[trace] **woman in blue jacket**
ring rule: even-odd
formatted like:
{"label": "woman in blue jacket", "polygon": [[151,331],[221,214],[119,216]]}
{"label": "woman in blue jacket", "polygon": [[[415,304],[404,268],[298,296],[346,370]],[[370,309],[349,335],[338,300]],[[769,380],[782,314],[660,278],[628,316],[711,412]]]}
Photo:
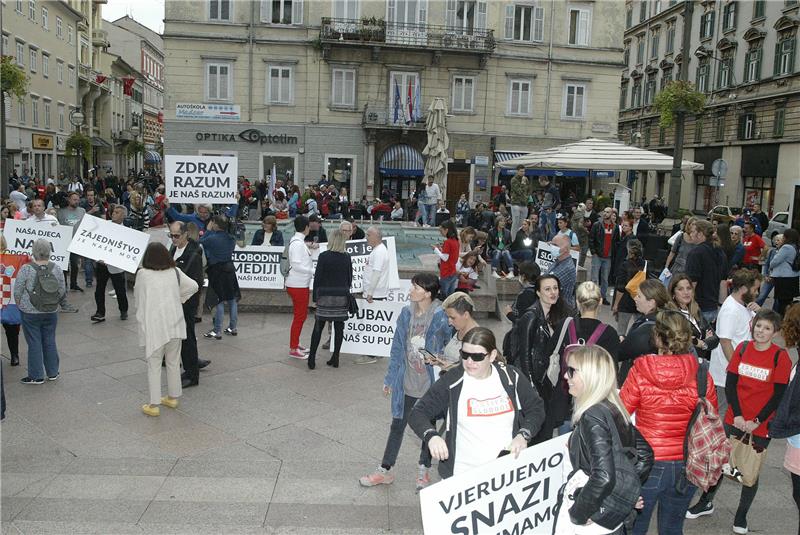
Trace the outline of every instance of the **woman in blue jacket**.
{"label": "woman in blue jacket", "polygon": [[775,290],[774,297],[777,303],[777,312],[783,316],[786,309],[800,293],[800,270],[793,269],[795,258],[800,252],[800,234],[797,230],[790,228],[784,232],[784,242],[770,264],[770,276],[773,282]]}
{"label": "woman in blue jacket", "polygon": [[[433,273],[420,273],[413,277],[409,296],[411,303],[402,310],[397,323],[390,352],[390,360],[384,381],[383,391],[385,396],[391,395],[392,419],[389,435],[381,464],[375,472],[359,479],[361,486],[369,487],[384,484],[391,484],[395,478],[391,470],[397,459],[412,407],[427,391],[436,380],[432,366],[438,362],[430,359],[430,354],[438,355],[452,337],[453,331],[449,325],[447,316],[436,298],[440,289],[438,277]],[[417,489],[425,487],[430,481],[431,454],[424,446],[420,453]]]}

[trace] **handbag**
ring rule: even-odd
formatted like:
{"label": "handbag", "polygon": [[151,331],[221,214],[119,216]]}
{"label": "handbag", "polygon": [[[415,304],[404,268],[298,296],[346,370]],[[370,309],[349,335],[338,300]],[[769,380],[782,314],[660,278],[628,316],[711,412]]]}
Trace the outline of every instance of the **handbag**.
{"label": "handbag", "polygon": [[757,483],[762,465],[766,457],[766,448],[759,448],[758,450],[753,442],[751,433],[746,433],[741,437],[731,436],[729,439],[731,444],[730,465],[730,473],[736,474],[735,480],[741,482],[742,486],[751,487]]}
{"label": "handbag", "polygon": [[625,289],[633,299],[638,295],[639,286],[647,279],[647,260],[645,263],[643,270],[638,271],[628,282],[625,287]]}
{"label": "handbag", "polygon": [[572,317],[567,317],[564,321],[557,343],[553,352],[550,356],[548,368],[546,372],[546,375],[550,382],[554,386],[557,384],[561,369],[561,365],[560,350],[565,336],[569,326],[572,321]]}
{"label": "handbag", "polygon": [[359,308],[357,301],[353,294],[348,294],[348,312],[350,316],[354,316],[358,314]]}

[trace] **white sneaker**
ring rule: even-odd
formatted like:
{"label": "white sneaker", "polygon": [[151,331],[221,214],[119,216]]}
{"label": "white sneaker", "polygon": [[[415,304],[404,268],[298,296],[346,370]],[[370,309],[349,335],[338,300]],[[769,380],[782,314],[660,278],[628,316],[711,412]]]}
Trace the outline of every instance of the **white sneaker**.
{"label": "white sneaker", "polygon": [[116,297],[116,293],[115,290],[111,289],[113,290],[108,291],[108,295],[112,297]]}
{"label": "white sneaker", "polygon": [[497,279],[503,278],[495,271],[493,271],[492,274],[493,277]]}
{"label": "white sneaker", "polygon": [[505,278],[508,280],[515,280],[516,278],[517,277],[512,274],[514,273],[508,273]]}

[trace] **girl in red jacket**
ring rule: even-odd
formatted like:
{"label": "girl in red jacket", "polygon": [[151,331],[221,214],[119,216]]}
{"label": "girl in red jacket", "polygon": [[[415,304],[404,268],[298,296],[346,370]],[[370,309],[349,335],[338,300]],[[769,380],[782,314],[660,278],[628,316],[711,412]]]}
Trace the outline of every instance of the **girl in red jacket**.
{"label": "girl in red jacket", "polygon": [[440,225],[439,230],[445,240],[440,250],[438,246],[433,246],[434,250],[439,257],[440,280],[441,294],[442,298],[446,298],[456,290],[457,284],[459,279],[456,266],[459,256],[459,243],[457,230],[452,220],[446,220]]}
{"label": "girl in red jacket", "polygon": [[[684,466],[683,444],[689,421],[697,402],[697,382],[698,360],[692,353],[692,329],[688,320],[679,312],[663,310],[656,315],[653,337],[658,354],[643,355],[636,360],[619,394],[629,413],[634,414],[637,428],[654,450],[655,463],[647,480],[640,491],[645,505],[634,525],[633,535],[646,535],[654,508],[658,504],[658,535],[682,535],[685,514],[696,488],[690,484],[685,492],[681,493],[676,488],[676,483],[682,476]],[[713,380],[708,374],[706,398],[717,408],[717,398]]]}
{"label": "girl in red jacket", "polygon": [[[773,310],[762,308],[753,318],[751,330],[753,340],[740,343],[728,364],[725,390],[728,406],[724,421],[726,435],[740,438],[746,433],[752,433],[753,445],[760,450],[764,450],[769,446],[768,423],[773,417],[788,384],[792,366],[792,362],[786,350],[772,342],[781,327],[781,316]],[[733,532],[740,535],[749,533],[746,516],[758,490],[758,480],[752,487],[742,486],[740,499],[733,525]],[[703,494],[698,502],[687,511],[686,518],[693,519],[714,513],[713,498],[721,483],[721,479],[716,485]]]}

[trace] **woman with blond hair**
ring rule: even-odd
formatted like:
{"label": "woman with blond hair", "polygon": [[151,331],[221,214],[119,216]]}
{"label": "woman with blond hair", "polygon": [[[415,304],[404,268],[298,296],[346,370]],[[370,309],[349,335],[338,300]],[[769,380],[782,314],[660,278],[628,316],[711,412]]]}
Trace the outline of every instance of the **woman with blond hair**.
{"label": "woman with blond hair", "polygon": [[137,230],[143,231],[149,228],[150,218],[149,212],[142,196],[138,191],[132,191],[130,194],[130,207],[128,219],[129,224],[125,225]]}
{"label": "woman with blond hair", "polygon": [[350,288],[352,283],[352,262],[350,256],[345,249],[345,243],[348,237],[340,230],[336,230],[331,233],[327,245],[327,250],[319,255],[314,278],[313,299],[317,304],[314,327],[311,340],[311,345],[307,363],[309,369],[315,369],[315,357],[326,322],[331,321],[334,327],[334,349],[330,360],[325,363],[335,368],[339,366],[339,353],[343,339],[344,321],[348,319],[349,311]]}
{"label": "woman with blond hair", "polygon": [[[637,358],[620,392],[620,396],[628,412],[635,415],[637,428],[648,442],[654,451],[655,462],[648,478],[642,487],[643,508],[633,527],[632,535],[646,535],[654,508],[658,505],[658,535],[682,535],[684,519],[696,487],[684,480],[684,442],[687,430],[698,400],[698,382],[699,360],[692,353],[692,331],[690,323],[683,314],[670,310],[661,310],[655,316],[652,338],[658,354],[648,353]],[[713,379],[706,371],[706,399],[717,409],[717,397]]]}
{"label": "woman with blond hair", "polygon": [[[639,500],[639,486],[646,481],[653,464],[653,450],[632,424],[630,416],[617,392],[615,361],[607,351],[598,345],[578,348],[569,354],[564,378],[575,401],[575,406],[572,421],[575,427],[568,444],[570,460],[575,471],[566,483],[559,508],[555,533],[578,533],[577,527],[596,524],[590,531],[594,534],[622,534],[626,522],[629,526],[635,517],[635,506]],[[607,500],[615,490],[615,500]],[[635,456],[622,452],[635,450]],[[621,505],[620,499],[629,505]]]}

